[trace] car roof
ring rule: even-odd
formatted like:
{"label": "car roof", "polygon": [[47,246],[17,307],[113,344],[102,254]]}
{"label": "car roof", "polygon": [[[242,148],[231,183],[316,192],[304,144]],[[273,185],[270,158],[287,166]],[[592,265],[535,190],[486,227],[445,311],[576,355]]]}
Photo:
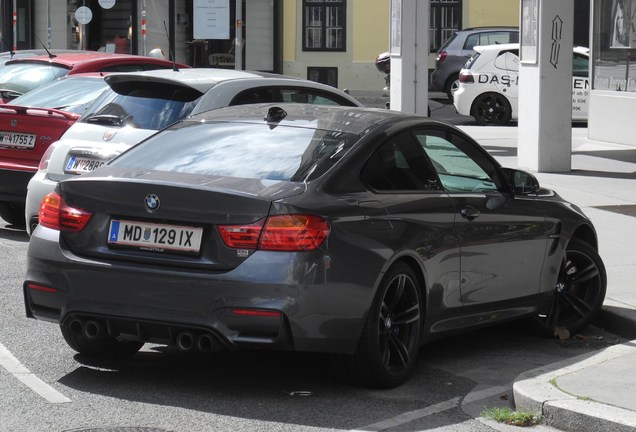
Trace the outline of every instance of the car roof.
{"label": "car roof", "polygon": [[[76,51],[72,52],[64,52],[56,54],[51,57],[48,55],[40,55],[31,57],[15,58],[5,63],[6,67],[13,64],[52,64],[69,69],[72,69],[81,65],[93,64],[98,65],[104,65],[112,63],[124,63],[134,61],[139,61],[150,64],[169,64],[170,62],[166,60],[149,57],[130,54],[120,54],[92,51]],[[188,66],[179,64],[180,68]]]}
{"label": "car roof", "polygon": [[[519,49],[519,43],[510,43],[506,44],[497,44],[477,46],[473,48],[476,52],[481,53],[491,51],[501,51]],[[585,47],[578,46],[574,46],[573,49],[574,52],[585,55],[589,55],[589,48]]]}
{"label": "car roof", "polygon": [[204,112],[185,119],[186,122],[205,122],[262,123],[268,120],[270,112],[276,113],[283,109],[284,114],[279,121],[269,121],[270,128],[280,125],[339,131],[359,135],[370,129],[378,127],[385,129],[390,125],[402,121],[412,121],[434,125],[441,125],[447,128],[451,126],[425,116],[378,108],[355,107],[328,105],[316,105],[293,103],[258,103],[260,104],[237,105]]}
{"label": "car roof", "polygon": [[[203,94],[220,83],[243,82],[243,87],[299,87],[308,88],[337,95],[341,98],[349,101],[353,105],[361,105],[361,103],[348,94],[332,86],[300,78],[277,74],[257,71],[239,70],[212,68],[188,68],[175,71],[171,69],[165,69],[120,73],[112,73],[104,79],[112,88],[134,82],[162,83],[193,88]],[[200,109],[209,109],[210,103],[202,101]],[[236,86],[233,90],[228,91],[237,91]],[[199,109],[195,109],[195,114]]]}
{"label": "car roof", "polygon": [[479,53],[490,51],[499,51],[519,49],[519,43],[508,43],[506,44],[500,44],[486,45],[476,46],[472,48]]}
{"label": "car roof", "polygon": [[519,30],[519,28],[514,26],[481,26],[477,27],[472,27],[459,30],[456,32],[478,31],[482,31],[482,30],[486,31],[491,30]]}

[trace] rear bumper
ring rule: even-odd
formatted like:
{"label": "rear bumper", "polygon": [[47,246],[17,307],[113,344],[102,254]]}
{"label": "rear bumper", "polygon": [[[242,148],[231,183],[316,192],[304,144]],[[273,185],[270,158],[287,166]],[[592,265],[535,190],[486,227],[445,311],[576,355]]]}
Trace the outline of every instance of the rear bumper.
{"label": "rear bumper", "polygon": [[[24,292],[27,316],[68,325],[73,320],[100,320],[109,330],[110,334],[124,339],[173,345],[178,332],[213,333],[227,348],[264,348],[322,352],[351,353],[355,351],[374,293],[375,281],[380,279],[380,274],[331,259],[323,254],[276,252],[256,252],[240,266],[230,272],[214,272],[178,269],[138,264],[125,261],[105,261],[76,256],[58,245],[59,232],[39,226],[32,234],[28,252],[28,264]],[[237,313],[236,309],[281,312],[272,316],[263,316]]]}

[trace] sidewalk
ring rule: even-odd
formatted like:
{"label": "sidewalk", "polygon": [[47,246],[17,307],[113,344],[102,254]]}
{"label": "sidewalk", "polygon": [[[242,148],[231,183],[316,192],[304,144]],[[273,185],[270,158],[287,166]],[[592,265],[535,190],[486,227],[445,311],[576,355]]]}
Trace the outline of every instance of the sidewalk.
{"label": "sidewalk", "polygon": [[[566,431],[589,432],[636,432],[636,316],[636,291],[633,280],[636,269],[636,164],[636,147],[587,140],[587,128],[576,127],[572,131],[572,172],[563,174],[535,173],[541,185],[554,190],[564,198],[581,207],[595,225],[598,234],[600,254],[606,266],[608,279],[607,293],[602,313],[594,324],[633,341],[626,343],[523,373],[517,379],[513,388],[516,410],[526,412],[541,412],[544,424]],[[516,167],[517,127],[492,127],[458,126],[474,138],[504,166]]]}

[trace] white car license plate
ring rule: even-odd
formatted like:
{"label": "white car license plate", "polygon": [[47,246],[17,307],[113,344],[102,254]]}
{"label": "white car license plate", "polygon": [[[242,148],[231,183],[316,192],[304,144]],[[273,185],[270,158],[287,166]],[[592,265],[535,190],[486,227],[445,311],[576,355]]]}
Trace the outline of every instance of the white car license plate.
{"label": "white car license plate", "polygon": [[100,167],[106,163],[106,161],[95,159],[82,157],[72,156],[69,160],[65,168],[65,173],[85,173],[90,172]]}
{"label": "white car license plate", "polygon": [[202,237],[203,229],[199,227],[180,226],[121,220],[111,220],[108,240],[108,244],[112,245],[132,247],[157,252],[176,251],[190,253],[198,253],[200,249]]}
{"label": "white car license plate", "polygon": [[35,147],[36,135],[34,134],[26,134],[10,132],[0,131],[0,146],[6,146],[26,148],[30,149]]}

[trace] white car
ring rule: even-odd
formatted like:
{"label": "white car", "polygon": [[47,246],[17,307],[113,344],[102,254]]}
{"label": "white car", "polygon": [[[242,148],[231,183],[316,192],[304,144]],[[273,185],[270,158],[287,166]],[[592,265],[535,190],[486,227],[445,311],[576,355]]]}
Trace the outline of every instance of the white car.
{"label": "white car", "polygon": [[[484,125],[500,125],[518,119],[519,50],[519,44],[501,44],[475,47],[476,54],[469,60],[461,71],[459,77],[459,88],[454,94],[454,105],[459,115],[473,116],[478,123]],[[589,49],[582,47],[574,47],[573,54],[572,105],[572,121],[587,121],[589,90],[588,68],[589,62]]]}
{"label": "white car", "polygon": [[178,70],[166,70],[113,74],[104,78],[109,86],[86,110],[79,120],[70,127],[57,142],[53,143],[43,155],[37,172],[28,183],[25,211],[27,233],[31,233],[38,223],[38,215],[42,199],[56,188],[57,182],[97,169],[128,148],[167,126],[190,115],[226,106],[265,102],[297,102],[326,105],[361,106],[360,102],[342,91],[330,86],[307,80],[267,73],[207,68]]}

